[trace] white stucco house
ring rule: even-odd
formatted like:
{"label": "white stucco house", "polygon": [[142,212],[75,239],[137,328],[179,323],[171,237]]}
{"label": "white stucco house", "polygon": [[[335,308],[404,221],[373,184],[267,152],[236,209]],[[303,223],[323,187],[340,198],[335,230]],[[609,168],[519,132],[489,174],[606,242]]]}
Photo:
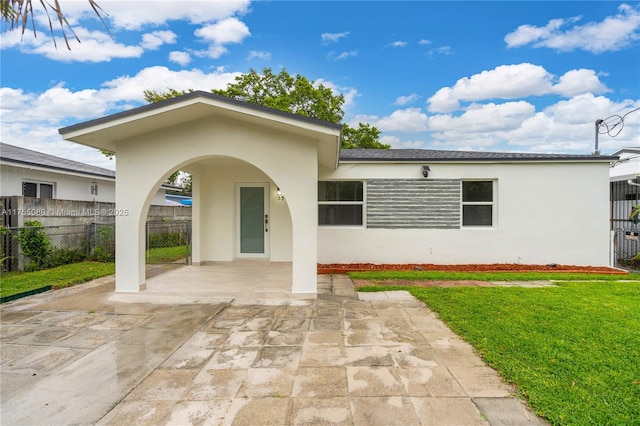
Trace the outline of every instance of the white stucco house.
{"label": "white stucco house", "polygon": [[158,185],[177,168],[193,173],[192,257],[194,268],[205,262],[224,262],[239,259],[265,259],[275,262],[292,262],[291,293],[315,295],[317,263],[501,263],[607,265],[609,261],[609,164],[615,157],[417,150],[340,150],[341,126],[200,92],[190,94],[60,129],[64,139],[117,153],[116,207],[128,213],[116,217],[116,292],[136,292],[145,286],[144,251],[144,220]]}
{"label": "white stucco house", "polygon": [[[107,202],[115,202],[115,171],[12,145],[0,143],[0,169],[1,183],[0,196],[21,196],[67,200]],[[167,185],[161,185],[154,193],[152,205],[165,205],[165,190],[177,188]]]}

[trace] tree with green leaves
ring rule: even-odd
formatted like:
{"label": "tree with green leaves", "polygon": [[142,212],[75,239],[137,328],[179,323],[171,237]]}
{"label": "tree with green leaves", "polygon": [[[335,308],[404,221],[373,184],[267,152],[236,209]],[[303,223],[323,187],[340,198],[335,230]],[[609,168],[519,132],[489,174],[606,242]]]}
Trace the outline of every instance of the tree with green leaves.
{"label": "tree with green leaves", "polygon": [[[277,74],[273,73],[270,68],[264,68],[260,74],[252,68],[248,73],[237,76],[234,83],[229,84],[225,89],[213,89],[212,93],[226,97],[279,110],[338,124],[341,123],[344,115],[343,106],[345,100],[343,95],[334,95],[331,89],[321,84],[315,85],[306,78],[300,75],[292,76],[284,69]],[[391,146],[379,142],[380,130],[368,124],[360,123],[355,129],[344,122],[343,131],[342,148],[387,149]],[[159,92],[145,89],[144,94],[146,100],[153,103],[183,95],[193,90],[181,91],[169,88],[166,92]]]}

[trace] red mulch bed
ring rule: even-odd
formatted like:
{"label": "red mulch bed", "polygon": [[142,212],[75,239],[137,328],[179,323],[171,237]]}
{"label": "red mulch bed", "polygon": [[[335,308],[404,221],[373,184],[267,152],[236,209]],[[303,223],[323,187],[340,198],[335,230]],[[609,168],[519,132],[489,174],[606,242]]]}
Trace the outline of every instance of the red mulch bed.
{"label": "red mulch bed", "polygon": [[619,270],[614,268],[604,267],[561,265],[552,264],[548,265],[501,264],[469,264],[447,265],[425,264],[382,264],[357,263],[353,264],[318,264],[318,274],[342,274],[350,272],[363,271],[382,271],[386,270],[405,271],[417,271],[421,270],[428,271],[462,272],[551,272],[576,273],[620,274],[628,274],[627,271]]}

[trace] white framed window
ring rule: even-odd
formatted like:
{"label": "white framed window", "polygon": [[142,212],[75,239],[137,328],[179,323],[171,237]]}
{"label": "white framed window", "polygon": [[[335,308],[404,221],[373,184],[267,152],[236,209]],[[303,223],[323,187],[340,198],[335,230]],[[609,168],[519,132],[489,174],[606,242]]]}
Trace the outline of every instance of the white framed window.
{"label": "white framed window", "polygon": [[364,181],[318,181],[318,224],[321,226],[362,226],[364,222]]}
{"label": "white framed window", "polygon": [[54,198],[54,184],[52,183],[45,182],[27,181],[23,181],[22,195],[26,197],[47,198],[51,199]]}
{"label": "white framed window", "polygon": [[461,222],[463,227],[495,227],[495,192],[496,186],[494,181],[488,180],[475,180],[473,181],[462,181],[461,214],[462,215]]}

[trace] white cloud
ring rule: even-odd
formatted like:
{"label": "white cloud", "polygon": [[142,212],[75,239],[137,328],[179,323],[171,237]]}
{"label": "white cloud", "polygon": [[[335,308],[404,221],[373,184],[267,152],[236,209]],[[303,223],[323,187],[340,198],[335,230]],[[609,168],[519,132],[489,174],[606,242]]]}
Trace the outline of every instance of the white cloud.
{"label": "white cloud", "polygon": [[339,39],[343,38],[349,35],[351,33],[348,31],[344,32],[336,33],[325,33],[321,34],[321,38],[323,43],[326,44],[339,41]]}
{"label": "white cloud", "polygon": [[550,94],[556,94],[564,96],[572,96],[586,92],[603,93],[608,90],[591,69],[571,70],[559,78],[558,82],[554,85],[554,76],[541,66],[527,63],[513,65],[505,65],[499,66],[492,70],[486,71],[467,77],[458,80],[453,87],[446,87],[439,89],[428,101],[430,112],[450,112],[459,109],[462,101],[477,101],[495,99],[513,99]]}
{"label": "white cloud", "polygon": [[344,105],[343,103],[344,110],[349,110],[354,106],[355,102],[355,98],[359,96],[358,91],[354,88],[349,87],[339,86],[332,82],[322,79],[318,79],[313,82],[314,86],[322,85],[325,87],[330,89],[334,95],[343,95],[345,100]]}
{"label": "white cloud", "polygon": [[430,58],[436,56],[440,55],[447,56],[452,55],[454,54],[453,49],[449,46],[441,46],[441,47],[430,49],[427,53]]}
{"label": "white cloud", "polygon": [[[232,1],[195,1],[141,0],[132,1],[126,0],[102,0],[98,4],[109,14],[108,21],[109,25],[128,30],[138,30],[147,25],[162,25],[173,20],[186,20],[193,24],[201,24],[226,19],[235,15],[242,15],[248,12],[250,4],[250,0]],[[79,9],[72,10],[65,4],[84,3],[89,2],[64,2],[63,7],[74,15]],[[84,7],[84,15],[87,15],[87,7]]]}
{"label": "white cloud", "polygon": [[189,53],[180,51],[172,51],[169,55],[169,60],[172,62],[177,63],[182,66],[186,66],[187,65],[191,62],[191,57]]}
{"label": "white cloud", "polygon": [[514,32],[510,33],[505,36],[505,41],[508,47],[516,47],[528,44],[542,39],[549,36],[552,33],[557,30],[563,25],[564,21],[560,19],[551,19],[545,27],[537,27],[529,25],[520,25]]}
{"label": "white cloud", "polygon": [[390,43],[386,46],[395,47],[405,47],[409,44],[405,41],[395,41]]}
{"label": "white cloud", "polygon": [[9,144],[47,153],[107,168],[113,168],[113,162],[109,165],[105,157],[96,150],[61,140],[57,130],[62,120],[70,118],[81,119],[93,118],[90,114],[99,111],[104,112],[107,104],[97,96],[96,91],[86,90],[76,92],[57,86],[41,94],[27,93],[20,89],[0,88],[0,99],[2,107],[2,142]]}
{"label": "white cloud", "polygon": [[[631,110],[634,105],[640,105],[640,100],[627,100],[617,103],[603,96],[595,96],[591,94],[582,94],[559,102],[537,112],[533,105],[523,101],[498,104],[475,105],[460,115],[443,114],[431,116],[428,123],[432,138],[430,146],[446,149],[468,148],[494,150],[499,146],[511,151],[556,152],[572,152],[587,154],[593,151],[595,142],[594,135],[595,121],[616,114],[622,115]],[[614,138],[607,135],[600,135],[599,139],[601,151],[610,153],[623,146],[640,146],[640,114],[635,115],[631,113],[626,117],[624,127],[620,135]]]}
{"label": "white cloud", "polygon": [[212,24],[202,27],[195,31],[195,35],[200,38],[205,42],[210,43],[209,49],[200,52],[200,54],[215,59],[219,58],[223,54],[227,52],[225,44],[237,44],[242,42],[246,37],[250,36],[249,28],[241,21],[234,17],[230,17]]}
{"label": "white cloud", "polygon": [[430,105],[429,110],[435,112],[447,112],[458,109],[460,100],[474,101],[494,98],[511,99],[533,95],[540,95],[550,90],[552,76],[543,67],[526,63],[517,65],[505,65],[499,66],[493,70],[481,72],[472,76],[459,79],[453,87],[442,88],[428,100]]}
{"label": "white cloud", "polygon": [[422,39],[418,41],[418,44],[421,45],[428,45],[432,44],[432,41],[431,41],[427,39]]}
{"label": "white cloud", "polygon": [[433,131],[454,131],[459,134],[474,134],[490,132],[499,130],[504,131],[510,129],[515,129],[526,119],[535,114],[535,107],[527,102],[519,101],[500,104],[488,103],[490,104],[473,104],[462,114],[458,116],[448,115],[436,115],[429,118],[429,129]]}
{"label": "white cloud", "polygon": [[220,44],[239,43],[250,34],[248,27],[241,21],[233,17],[231,17],[212,24],[204,26],[195,31],[195,35],[207,41],[213,42],[215,44]]}
{"label": "white cloud", "polygon": [[[26,93],[22,89],[0,88],[0,99],[2,103],[2,123],[50,123],[55,124],[66,118],[80,119],[89,119],[106,112],[109,106],[108,102],[97,94],[98,90],[88,89],[73,92],[62,85],[58,85],[40,94]],[[6,129],[3,126],[3,136]]]}
{"label": "white cloud", "polygon": [[207,91],[226,87],[239,73],[226,72],[221,67],[208,74],[199,70],[172,71],[164,67],[157,66],[144,69],[134,76],[124,76],[105,82],[100,89],[85,89],[75,91],[66,87],[62,83],[41,93],[30,93],[23,90],[5,87],[0,88],[0,94],[2,141],[9,144],[26,147],[59,156],[64,152],[65,157],[95,165],[113,168],[113,163],[103,158],[93,150],[74,144],[62,141],[56,129],[78,122],[99,117],[121,110],[140,106],[144,101],[143,91],[147,89],[165,91],[169,88],[180,90],[194,89]]}
{"label": "white cloud", "polygon": [[250,51],[249,56],[248,54],[247,60],[251,60],[255,59],[264,60],[266,61],[271,60],[271,54],[270,52],[258,51]]}
{"label": "white cloud", "polygon": [[220,68],[210,74],[197,69],[174,71],[162,66],[156,66],[143,69],[135,76],[122,76],[104,83],[99,95],[111,102],[144,102],[143,91],[148,89],[163,92],[170,88],[178,90],[186,90],[190,89],[208,91],[212,89],[224,89],[228,83],[232,82],[239,73],[229,73]]}
{"label": "white cloud", "polygon": [[117,42],[106,33],[98,31],[91,31],[82,27],[74,27],[75,32],[82,43],[78,43],[74,40],[69,40],[73,50],[68,50],[58,37],[58,47],[57,50],[48,33],[38,33],[37,37],[25,37],[22,41],[19,32],[15,31],[3,35],[2,49],[16,47],[25,53],[43,55],[52,60],[64,62],[102,62],[109,61],[114,58],[138,58],[145,52],[141,46],[127,45]]}
{"label": "white cloud", "polygon": [[604,18],[601,22],[590,22],[583,25],[576,25],[563,31],[566,25],[576,23],[580,18],[574,18],[566,20],[560,19],[552,19],[545,27],[538,27],[530,25],[522,25],[504,37],[508,47],[516,47],[531,45],[536,48],[544,47],[564,51],[569,51],[580,49],[596,53],[621,50],[636,43],[640,40],[640,11],[636,8],[626,4],[621,4],[618,9],[618,14]]}
{"label": "white cloud", "polygon": [[424,142],[420,140],[412,141],[405,140],[401,140],[398,136],[387,135],[383,135],[378,139],[381,143],[390,145],[393,149],[419,149],[424,147]]}
{"label": "white cloud", "polygon": [[354,57],[358,55],[358,51],[356,50],[354,51],[347,51],[337,54],[333,51],[328,53],[327,58],[329,60],[333,61],[337,61],[346,59],[350,57]]}
{"label": "white cloud", "polygon": [[[227,51],[225,45],[240,42],[250,34],[248,27],[235,16],[247,13],[250,1],[199,1],[139,0],[135,1],[113,0],[99,1],[107,27],[95,22],[99,19],[86,1],[62,2],[62,10],[81,43],[75,40],[72,31],[65,29],[72,49],[66,49],[60,28],[53,22],[57,45],[57,49],[52,41],[48,29],[49,23],[42,7],[34,7],[34,17],[38,30],[38,37],[21,37],[20,31],[13,31],[3,34],[2,49],[18,48],[25,53],[45,55],[49,59],[65,62],[105,62],[115,58],[138,58],[147,50],[154,50],[165,44],[174,44],[177,37],[173,31],[167,30],[154,31],[144,34],[140,45],[128,45],[117,41],[122,30],[131,31],[139,31],[148,26],[161,26],[175,20],[188,21],[193,24],[206,24],[196,31],[196,35],[209,44],[208,48],[200,52],[200,56],[218,57]],[[107,28],[114,32],[115,39],[108,34]]]}
{"label": "white cloud", "polygon": [[558,79],[558,83],[553,86],[552,91],[563,96],[569,97],[589,92],[594,93],[605,93],[610,90],[601,82],[596,74],[593,70],[583,69],[579,69],[577,70],[571,70],[567,72]]}
{"label": "white cloud", "polygon": [[164,44],[173,44],[176,42],[177,36],[173,31],[166,30],[164,31],[156,31],[149,33],[143,34],[141,46],[145,49],[151,50],[155,50]]}
{"label": "white cloud", "polygon": [[376,127],[383,132],[392,131],[396,131],[408,133],[419,133],[427,130],[427,125],[429,120],[428,116],[421,111],[420,108],[408,108],[406,109],[393,111],[390,115],[383,117],[364,115],[357,115],[352,122],[362,122],[369,123]]}
{"label": "white cloud", "polygon": [[415,93],[411,93],[410,95],[406,96],[402,96],[398,97],[394,103],[394,105],[402,106],[416,101],[420,97]]}

